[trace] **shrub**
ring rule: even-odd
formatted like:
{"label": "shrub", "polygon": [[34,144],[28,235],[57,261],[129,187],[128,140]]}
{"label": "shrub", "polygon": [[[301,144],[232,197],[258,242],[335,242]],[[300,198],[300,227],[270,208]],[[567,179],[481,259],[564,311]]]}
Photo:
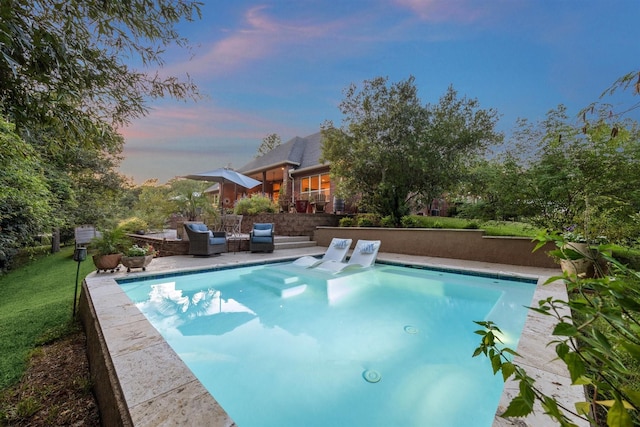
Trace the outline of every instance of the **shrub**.
{"label": "shrub", "polygon": [[473,222],[470,222],[463,227],[465,229],[479,229],[480,227],[478,223],[471,221]]}
{"label": "shrub", "polygon": [[[577,415],[594,425],[629,427],[640,425],[640,416],[636,410],[640,405],[638,365],[640,360],[640,342],[638,338],[638,327],[640,316],[640,274],[608,254],[612,245],[591,245],[593,252],[585,258],[596,262],[597,278],[591,278],[566,272],[562,275],[549,278],[546,283],[562,280],[567,289],[569,297],[566,301],[550,297],[538,301],[538,305],[529,308],[540,314],[553,317],[556,323],[548,344],[554,346],[558,359],[566,365],[574,385],[586,385],[587,394],[584,401],[575,402],[572,407],[565,407],[551,395],[546,395],[539,384],[543,379],[535,379],[528,375],[524,367],[512,361],[517,353],[503,344],[499,327],[491,321],[475,321],[484,328],[475,332],[481,336],[481,342],[474,353],[474,357],[482,354],[490,359],[494,375],[500,372],[505,383],[510,377],[518,384],[519,394],[512,399],[502,417],[523,417],[532,412],[536,399],[545,409],[545,414],[564,427],[576,426],[574,422],[568,418],[569,414]],[[550,254],[565,260],[584,259],[586,254],[565,250],[566,242],[561,234],[551,233],[537,236],[538,243],[535,250],[540,249],[546,242],[553,242],[557,248]],[[607,260],[608,266],[598,264],[599,259]],[[573,321],[566,318],[570,311]]]}
{"label": "shrub", "polygon": [[249,197],[245,197],[236,202],[234,213],[240,215],[255,215],[261,213],[275,213],[279,211],[278,206],[269,198],[260,194],[254,194]]}
{"label": "shrub", "polygon": [[416,228],[420,227],[417,217],[409,215],[401,217],[401,224],[403,228]]}
{"label": "shrub", "polygon": [[357,226],[360,227],[374,227],[379,225],[379,218],[374,214],[360,214],[357,218]]}
{"label": "shrub", "polygon": [[119,222],[118,228],[122,229],[125,233],[132,233],[145,232],[148,228],[147,222],[142,219],[138,217],[130,217]]}
{"label": "shrub", "polygon": [[351,227],[354,225],[354,221],[353,218],[349,217],[344,217],[339,220],[339,226],[342,227]]}
{"label": "shrub", "polygon": [[384,216],[380,221],[380,226],[384,227],[385,228],[393,228],[396,226],[392,216]]}

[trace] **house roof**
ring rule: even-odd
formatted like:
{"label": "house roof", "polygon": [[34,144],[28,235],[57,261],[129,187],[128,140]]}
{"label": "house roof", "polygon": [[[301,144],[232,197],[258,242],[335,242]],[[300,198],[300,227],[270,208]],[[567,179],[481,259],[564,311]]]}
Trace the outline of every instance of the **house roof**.
{"label": "house roof", "polygon": [[291,165],[294,169],[304,169],[323,165],[319,161],[322,152],[321,147],[322,137],[320,131],[311,135],[304,137],[297,136],[237,169],[238,172],[249,175],[272,168],[287,164]]}

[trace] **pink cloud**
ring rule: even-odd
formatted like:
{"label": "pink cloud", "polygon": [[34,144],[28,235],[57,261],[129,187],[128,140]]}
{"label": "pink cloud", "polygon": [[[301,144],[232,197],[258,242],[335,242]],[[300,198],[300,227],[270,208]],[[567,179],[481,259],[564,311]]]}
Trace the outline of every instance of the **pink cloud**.
{"label": "pink cloud", "polygon": [[193,76],[210,76],[223,74],[257,60],[268,57],[285,46],[305,40],[323,37],[330,33],[334,32],[335,28],[344,25],[339,22],[320,23],[306,22],[291,22],[279,21],[266,13],[267,6],[259,6],[249,9],[244,16],[245,26],[237,30],[229,31],[229,35],[225,38],[205,47],[204,53],[181,63],[164,68],[168,74],[179,74],[188,73]]}
{"label": "pink cloud", "polygon": [[488,7],[492,3],[486,2],[481,2],[470,0],[449,0],[445,1],[437,0],[394,0],[397,5],[409,9],[414,13],[422,20],[436,22],[444,22],[448,21],[455,22],[469,23],[477,21],[486,15]]}
{"label": "pink cloud", "polygon": [[158,145],[164,142],[171,144],[181,141],[200,138],[206,139],[227,138],[249,138],[259,142],[266,135],[276,129],[280,129],[280,132],[295,132],[290,129],[284,129],[282,124],[273,122],[259,115],[235,110],[229,110],[212,106],[198,104],[191,106],[176,106],[158,107],[154,109],[145,117],[120,130],[129,147],[151,141]]}

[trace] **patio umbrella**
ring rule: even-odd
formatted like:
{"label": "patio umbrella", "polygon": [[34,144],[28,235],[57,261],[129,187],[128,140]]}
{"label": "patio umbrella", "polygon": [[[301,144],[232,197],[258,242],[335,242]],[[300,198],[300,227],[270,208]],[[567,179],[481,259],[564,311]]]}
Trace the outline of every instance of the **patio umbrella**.
{"label": "patio umbrella", "polygon": [[184,178],[196,180],[216,182],[220,183],[221,213],[223,210],[223,205],[222,200],[224,183],[230,182],[248,189],[252,188],[260,184],[261,182],[231,169],[223,168],[219,168],[214,170],[185,176]]}

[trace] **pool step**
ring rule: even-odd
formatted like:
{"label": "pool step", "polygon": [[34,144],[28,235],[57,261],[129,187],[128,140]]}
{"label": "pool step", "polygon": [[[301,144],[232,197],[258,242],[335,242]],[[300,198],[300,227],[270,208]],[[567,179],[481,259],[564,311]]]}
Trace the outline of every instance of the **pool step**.
{"label": "pool step", "polygon": [[263,269],[256,270],[249,274],[243,276],[248,278],[258,284],[265,289],[270,291],[283,298],[286,298],[297,295],[305,291],[307,287],[306,283],[302,282],[300,278],[294,274],[276,270],[272,268],[265,268]]}

